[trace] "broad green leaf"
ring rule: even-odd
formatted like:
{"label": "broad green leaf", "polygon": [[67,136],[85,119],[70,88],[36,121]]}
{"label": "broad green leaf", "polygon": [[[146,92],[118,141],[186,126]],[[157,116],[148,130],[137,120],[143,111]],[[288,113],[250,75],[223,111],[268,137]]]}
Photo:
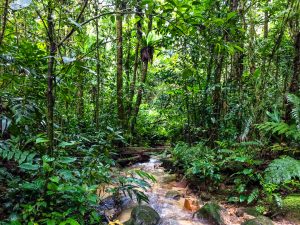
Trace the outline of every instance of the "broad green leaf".
{"label": "broad green leaf", "polygon": [[53,157],[49,157],[48,155],[44,155],[42,158],[43,162],[51,162],[55,160],[55,158]]}
{"label": "broad green leaf", "polygon": [[45,138],[40,137],[38,138],[37,138],[35,142],[38,144],[38,143],[42,143],[49,142],[49,140]]}
{"label": "broad green leaf", "polygon": [[19,167],[24,170],[33,170],[34,171],[39,169],[39,165],[35,164],[28,163],[24,163],[19,166]]}
{"label": "broad green leaf", "polygon": [[51,179],[50,180],[55,183],[59,183],[60,179],[58,176],[53,176],[49,178]]}
{"label": "broad green leaf", "polygon": [[77,158],[75,157],[63,157],[59,159],[58,158],[58,162],[68,164],[73,162],[77,160]]}
{"label": "broad green leaf", "polygon": [[62,147],[63,148],[67,146],[72,146],[76,144],[76,142],[75,141],[67,142],[64,141],[62,142],[58,145],[58,147]]}

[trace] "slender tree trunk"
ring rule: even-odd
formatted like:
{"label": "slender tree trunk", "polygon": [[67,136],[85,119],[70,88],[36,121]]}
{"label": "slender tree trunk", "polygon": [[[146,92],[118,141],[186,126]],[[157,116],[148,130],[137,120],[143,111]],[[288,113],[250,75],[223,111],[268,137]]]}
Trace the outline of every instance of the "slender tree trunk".
{"label": "slender tree trunk", "polygon": [[56,44],[54,38],[54,26],[53,7],[52,2],[53,1],[49,0],[48,7],[48,16],[47,20],[48,26],[49,50],[48,68],[47,77],[48,81],[47,100],[47,131],[49,143],[48,148],[48,154],[51,155],[53,154],[54,140],[54,126],[53,128],[54,120],[53,122],[54,116],[54,105],[55,101],[53,91],[54,82],[55,80],[54,67],[56,51]]}
{"label": "slender tree trunk", "polygon": [[83,123],[84,115],[84,81],[82,73],[80,70],[78,77],[78,109],[77,107],[78,111],[77,114],[78,118],[78,122],[81,126],[82,121]]}
{"label": "slender tree trunk", "polygon": [[221,81],[222,69],[225,56],[224,57],[224,52],[222,52],[218,54],[218,62],[216,66],[214,77],[214,85],[215,85],[213,93],[213,112],[214,124],[212,125],[211,136],[212,141],[214,141],[218,139],[219,137],[220,119],[222,103],[221,92]]}
{"label": "slender tree trunk", "polygon": [[2,27],[0,35],[0,46],[1,48],[2,44],[5,34],[6,27],[7,21],[8,9],[9,5],[7,4],[9,4],[9,0],[5,0],[4,7],[3,6],[3,10],[2,25],[1,23]]}
{"label": "slender tree trunk", "polygon": [[187,125],[186,129],[187,129],[186,139],[188,140],[186,140],[188,143],[190,147],[192,143],[191,136],[191,121],[190,121],[191,119],[190,112],[189,95],[187,86],[187,82],[185,79],[184,86],[185,102],[186,109]]}
{"label": "slender tree trunk", "polygon": [[[96,127],[97,131],[99,128],[100,104],[100,67],[100,58],[99,41],[99,27],[98,18],[96,21],[96,43],[97,47],[96,52],[96,61],[97,59],[96,67],[96,71],[97,81],[96,88],[95,105],[95,113],[94,120]],[[96,6],[96,15],[98,12],[98,6]]]}
{"label": "slender tree trunk", "polygon": [[[130,65],[131,47],[131,33],[132,33],[131,29],[129,25],[129,17],[127,17],[128,30],[127,31],[127,54],[125,63],[124,67],[126,76],[126,85],[125,92],[128,100],[129,95],[130,83]],[[128,102],[127,103],[128,105]]]}
{"label": "slender tree trunk", "polygon": [[136,27],[137,33],[137,41],[135,51],[135,59],[134,63],[133,76],[130,85],[129,95],[128,106],[128,122],[129,122],[131,117],[133,104],[133,98],[135,93],[135,89],[137,77],[138,67],[140,60],[139,61],[140,51],[140,46],[142,35],[142,22],[141,24],[142,16],[142,11],[140,5],[140,0],[137,0],[137,10],[136,17],[137,17],[141,18],[137,21]]}
{"label": "slender tree trunk", "polygon": [[250,23],[249,34],[250,38],[249,47],[249,56],[250,66],[249,64],[250,69],[250,73],[253,75],[256,70],[255,57],[255,51],[254,53],[255,45],[255,35],[256,37],[255,29],[255,25],[252,13],[250,15]]}
{"label": "slender tree trunk", "polygon": [[144,82],[145,84],[148,68],[148,60],[142,63],[142,69],[141,84],[138,90],[137,97],[134,110],[133,117],[131,123],[131,133],[135,132],[134,131],[135,126],[138,113],[139,113],[140,106],[142,101],[142,99],[144,88]]}
{"label": "slender tree trunk", "polygon": [[117,8],[116,23],[117,43],[117,101],[118,117],[119,123],[121,127],[124,127],[124,120],[125,116],[124,114],[123,95],[123,44],[122,27],[123,29],[122,22],[122,16],[121,12],[122,8],[122,4],[120,0],[117,0]]}
{"label": "slender tree trunk", "polygon": [[[144,89],[144,87],[146,80],[148,69],[148,64],[152,57],[150,52],[147,50],[145,51],[148,51],[148,57],[147,59],[143,61],[142,66],[143,66],[142,69],[141,84],[138,90],[136,104],[135,103],[135,108],[133,116],[131,123],[131,133],[135,132],[134,131],[135,126],[137,118],[142,100]],[[151,14],[149,17],[148,30],[148,34],[152,29],[152,23],[153,19]],[[149,46],[145,46],[144,48],[149,48]]]}

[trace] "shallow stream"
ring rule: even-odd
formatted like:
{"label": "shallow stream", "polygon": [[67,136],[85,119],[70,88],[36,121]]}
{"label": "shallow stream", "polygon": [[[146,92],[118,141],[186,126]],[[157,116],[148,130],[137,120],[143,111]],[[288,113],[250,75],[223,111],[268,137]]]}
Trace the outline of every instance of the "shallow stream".
{"label": "shallow stream", "polygon": [[[209,223],[200,220],[194,217],[194,213],[206,203],[198,199],[197,196],[190,191],[185,180],[177,181],[175,174],[168,174],[161,165],[161,163],[157,157],[151,157],[149,162],[142,163],[138,163],[130,167],[129,169],[140,169],[152,174],[156,178],[157,182],[153,183],[151,188],[146,193],[149,198],[149,205],[158,212],[161,218],[161,225],[208,225]],[[225,224],[232,225],[238,225],[247,219],[254,218],[248,214],[238,217],[237,214],[238,208],[235,206],[220,202],[219,203],[224,210],[222,210],[222,214]],[[117,219],[121,222],[127,221],[130,217],[131,210],[136,204],[134,203],[129,205],[125,208]],[[175,191],[179,193],[176,199],[165,196],[169,191]],[[295,225],[297,224],[283,220],[273,223],[277,225]]]}

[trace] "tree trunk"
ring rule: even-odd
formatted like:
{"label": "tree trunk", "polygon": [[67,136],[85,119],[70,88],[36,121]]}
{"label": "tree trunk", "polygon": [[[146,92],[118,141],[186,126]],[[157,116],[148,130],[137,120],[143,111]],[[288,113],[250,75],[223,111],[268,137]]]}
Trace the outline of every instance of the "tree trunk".
{"label": "tree trunk", "polygon": [[53,92],[53,88],[55,79],[54,68],[56,50],[56,46],[54,38],[54,25],[53,8],[52,1],[50,0],[48,4],[48,16],[47,20],[48,26],[49,52],[48,67],[47,78],[48,82],[47,99],[47,132],[49,143],[48,148],[48,152],[47,152],[50,156],[53,154],[54,140],[54,126],[53,128],[54,120],[53,122],[54,116],[54,105],[55,101]]}
{"label": "tree trunk", "polygon": [[224,59],[224,52],[222,52],[218,54],[218,62],[216,66],[214,80],[214,85],[215,85],[213,93],[213,114],[214,122],[212,126],[211,135],[212,142],[218,139],[219,137],[220,119],[222,102],[221,95],[221,80],[222,70]]}
{"label": "tree trunk", "polygon": [[[147,58],[149,59],[144,60],[142,64],[143,64],[141,80],[141,84],[138,91],[137,98],[135,106],[135,108],[132,120],[131,121],[131,135],[134,131],[134,130],[137,118],[142,100],[144,89],[144,87],[146,80],[148,69],[148,64],[151,59],[152,58]],[[153,18],[151,14],[150,14],[149,18],[148,29],[148,34],[152,29],[152,24]],[[150,46],[146,46],[143,48],[147,47],[148,48]]]}
{"label": "tree trunk", "polygon": [[8,10],[9,4],[8,6],[9,1],[7,0],[5,0],[4,7],[2,8],[4,8],[2,20],[2,27],[0,35],[0,46],[2,46],[2,44],[5,34],[6,27],[7,21]]}
{"label": "tree trunk", "polygon": [[142,16],[142,11],[140,5],[140,0],[137,0],[137,10],[136,17],[137,17],[141,18],[137,21],[136,27],[137,31],[137,40],[135,52],[135,57],[133,73],[133,77],[131,82],[130,85],[129,97],[128,102],[128,122],[129,122],[131,117],[133,104],[133,99],[135,92],[135,88],[136,84],[138,67],[139,63],[140,49],[140,44],[142,36],[142,22],[141,24]]}
{"label": "tree trunk", "polygon": [[84,80],[82,74],[81,74],[82,72],[80,71],[78,76],[78,109],[77,115],[78,119],[78,122],[81,126],[84,119]]}
{"label": "tree trunk", "polygon": [[131,133],[135,132],[134,131],[135,126],[138,113],[139,113],[140,106],[142,101],[142,99],[144,88],[144,82],[145,84],[148,68],[148,60],[142,63],[143,68],[142,69],[141,84],[138,90],[137,97],[135,105],[135,107],[132,120],[131,121]]}
{"label": "tree trunk", "polygon": [[97,79],[96,90],[95,109],[95,119],[96,129],[99,129],[99,122],[100,104],[99,100],[100,96],[100,61],[99,44],[99,34],[98,21],[97,19],[96,26],[96,38],[97,44],[96,57],[97,61],[96,68]]}
{"label": "tree trunk", "polygon": [[122,16],[121,11],[122,9],[121,4],[122,6],[121,1],[117,1],[117,8],[116,23],[117,43],[117,104],[118,116],[119,124],[123,129],[124,125],[124,120],[125,116],[124,114],[123,95],[123,43],[122,38],[123,40],[122,33]]}

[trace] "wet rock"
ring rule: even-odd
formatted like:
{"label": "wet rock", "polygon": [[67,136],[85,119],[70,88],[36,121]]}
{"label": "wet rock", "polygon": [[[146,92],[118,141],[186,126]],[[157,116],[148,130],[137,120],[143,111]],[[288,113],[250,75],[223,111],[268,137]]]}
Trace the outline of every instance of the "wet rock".
{"label": "wet rock", "polygon": [[283,204],[282,209],[283,213],[287,213],[291,216],[299,220],[300,220],[300,195],[293,194],[295,195],[290,195],[284,198],[283,200]]}
{"label": "wet rock", "polygon": [[185,199],[184,204],[184,208],[187,210],[191,211],[195,211],[199,209],[199,205],[198,201],[189,199]]}
{"label": "wet rock", "polygon": [[200,194],[200,198],[204,201],[210,201],[212,198],[211,194],[207,192],[203,192]]}
{"label": "wet rock", "polygon": [[112,220],[114,219],[121,214],[122,210],[130,204],[132,203],[132,201],[129,197],[123,196],[111,195],[113,196],[109,196],[101,200],[99,204],[96,208],[99,214],[103,219],[104,217],[104,221]]}
{"label": "wet rock", "polygon": [[134,207],[131,213],[131,219],[124,223],[124,225],[158,225],[160,220],[160,216],[159,215],[154,209],[149,206],[145,205],[142,205]]}
{"label": "wet rock", "polygon": [[174,199],[175,200],[179,200],[181,196],[181,195],[178,191],[172,190],[171,190],[169,191],[165,194],[166,199],[167,198]]}
{"label": "wet rock", "polygon": [[234,214],[238,217],[243,217],[244,215],[244,209],[237,209],[236,213]]}
{"label": "wet rock", "polygon": [[162,183],[169,183],[175,181],[176,181],[176,174],[168,174],[162,177]]}
{"label": "wet rock", "polygon": [[241,224],[243,225],[274,225],[274,223],[268,218],[264,216],[259,216],[259,217],[252,219],[246,221]]}
{"label": "wet rock", "polygon": [[207,203],[200,209],[195,213],[198,219],[204,219],[210,222],[215,225],[224,225],[224,223],[223,219],[221,215],[221,211],[222,209],[218,204],[214,203]]}

